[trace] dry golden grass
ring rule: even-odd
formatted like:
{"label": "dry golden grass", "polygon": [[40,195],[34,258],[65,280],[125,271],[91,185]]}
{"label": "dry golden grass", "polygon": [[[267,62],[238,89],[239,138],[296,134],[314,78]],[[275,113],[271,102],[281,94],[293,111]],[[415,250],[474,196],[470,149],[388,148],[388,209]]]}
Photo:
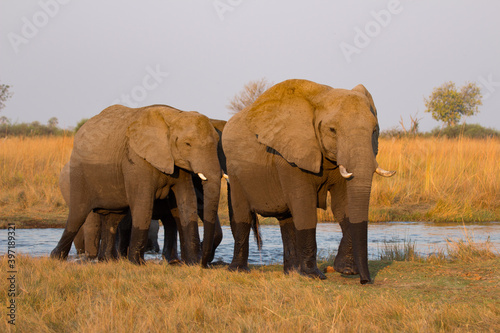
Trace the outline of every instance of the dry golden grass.
{"label": "dry golden grass", "polygon": [[[126,261],[82,264],[18,255],[16,262],[18,272],[16,276],[16,327],[19,332],[280,332],[443,332],[498,331],[500,327],[500,292],[499,283],[500,261],[498,256],[481,258],[473,262],[443,261],[434,264],[423,261],[391,262],[373,261],[369,264],[375,284],[360,286],[358,277],[343,277],[336,273],[327,273],[328,279],[323,281],[306,278],[295,273],[284,275],[281,266],[254,267],[249,274],[228,272],[226,268],[203,269],[198,266],[172,266],[150,262],[144,266],[135,266]],[[7,280],[3,277],[0,282],[0,304],[6,304],[11,299],[7,295]],[[0,331],[7,332],[16,330],[4,320],[0,325]],[[7,271],[7,259],[4,255],[0,260],[0,270]]]}
{"label": "dry golden grass", "polygon": [[61,169],[69,159],[73,143],[73,136],[68,137],[35,137],[31,138],[15,137],[0,139],[0,219],[11,217],[39,218],[54,214],[57,216],[66,214],[66,207],[59,189],[58,180]]}
{"label": "dry golden grass", "polygon": [[392,220],[391,211],[397,215],[400,211],[410,217],[415,216],[412,220],[457,221],[500,221],[500,139],[475,139],[461,138],[457,139],[435,138],[417,138],[415,139],[381,140],[381,152],[378,159],[380,164],[398,172],[392,179],[383,179],[376,177],[372,192],[372,202],[375,207],[395,207],[387,211],[388,218]]}
{"label": "dry golden grass", "polygon": [[[381,139],[378,160],[380,165],[387,169],[397,170],[396,175],[391,178],[374,177],[369,218],[373,221],[500,221],[500,139],[485,139],[407,138],[401,139]],[[62,167],[69,159],[73,141],[73,137],[48,137],[26,138],[14,137],[0,140],[0,221],[14,220],[21,221],[29,227],[31,220],[63,223],[67,210],[58,187],[58,176]],[[221,197],[221,214],[223,222],[227,224],[227,198]],[[320,221],[332,221],[333,217],[329,211],[318,210]],[[225,196],[224,188],[221,195]]]}

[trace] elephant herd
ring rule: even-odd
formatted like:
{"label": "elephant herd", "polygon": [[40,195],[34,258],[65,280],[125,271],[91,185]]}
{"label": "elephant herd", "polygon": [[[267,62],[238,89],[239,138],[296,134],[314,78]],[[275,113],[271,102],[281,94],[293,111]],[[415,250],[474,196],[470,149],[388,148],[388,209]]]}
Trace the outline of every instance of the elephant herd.
{"label": "elephant herd", "polygon": [[[248,271],[249,239],[250,229],[258,224],[257,214],[278,219],[282,235],[284,272],[295,270],[304,275],[322,279],[327,277],[317,268],[316,243],[317,208],[327,209],[327,194],[330,193],[332,213],[342,228],[342,237],[334,263],[334,269],[343,274],[359,274],[362,285],[371,281],[368,265],[367,240],[368,210],[373,173],[391,177],[395,171],[384,171],[376,162],[379,129],[376,110],[372,97],[362,84],[351,90],[337,89],[310,81],[293,79],[274,85],[248,106],[226,122],[210,119],[200,113],[181,111],[170,106],[156,105],[134,109],[119,105],[109,107],[85,123],[76,134],[70,160],[61,173],[60,188],[69,207],[68,221],[60,240],[51,254],[52,258],[66,259],[73,241],[84,242],[86,255],[104,260],[126,255],[132,263],[143,264],[151,219],[161,219],[165,230],[164,258],[168,261],[202,265],[208,267],[222,238],[222,231],[217,213],[221,189],[221,177],[227,178],[229,215],[235,249],[229,271]],[[198,231],[198,217],[203,223],[203,242]],[[177,232],[180,240],[181,258],[177,255]]]}

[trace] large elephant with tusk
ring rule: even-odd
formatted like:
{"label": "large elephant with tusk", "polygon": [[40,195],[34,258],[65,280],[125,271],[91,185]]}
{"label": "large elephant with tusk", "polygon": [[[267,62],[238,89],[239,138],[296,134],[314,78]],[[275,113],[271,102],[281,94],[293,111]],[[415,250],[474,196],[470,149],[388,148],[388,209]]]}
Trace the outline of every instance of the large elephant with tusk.
{"label": "large elephant with tusk", "polygon": [[[144,263],[144,249],[154,208],[166,200],[170,190],[175,194],[181,227],[182,256],[185,262],[192,264],[200,261],[205,268],[213,256],[213,249],[221,182],[221,171],[217,151],[219,136],[208,118],[196,112],[185,112],[162,104],[136,109],[114,104],[85,123],[75,135],[74,146],[70,159],[69,214],[66,226],[59,242],[50,255],[54,258],[66,258],[76,235],[90,213],[93,212],[105,217],[107,226],[116,226],[129,209],[132,219],[132,227],[128,257],[134,263]],[[203,197],[203,217],[204,233],[202,250],[198,231],[197,200],[191,174],[196,174],[202,179]],[[106,244],[114,244],[112,238]]]}
{"label": "large elephant with tusk", "polygon": [[368,270],[367,237],[368,210],[373,173],[377,173],[383,176],[392,176],[394,171],[386,171],[379,167],[376,160],[379,130],[377,112],[372,97],[365,87],[360,84],[351,90],[338,89],[304,80],[288,80],[271,87],[252,104],[231,118],[224,129],[222,139],[230,182],[233,217],[231,227],[235,241],[233,260],[229,267],[232,270],[248,270],[248,246],[249,230],[255,213],[279,218],[284,248],[284,272],[294,269],[305,275],[325,279],[324,274],[317,269],[316,254],[317,248],[316,241],[317,207],[326,209],[327,192],[330,192],[332,210],[336,220],[340,223],[343,235],[335,262],[335,270],[345,274],[359,274],[362,284],[372,281]]}

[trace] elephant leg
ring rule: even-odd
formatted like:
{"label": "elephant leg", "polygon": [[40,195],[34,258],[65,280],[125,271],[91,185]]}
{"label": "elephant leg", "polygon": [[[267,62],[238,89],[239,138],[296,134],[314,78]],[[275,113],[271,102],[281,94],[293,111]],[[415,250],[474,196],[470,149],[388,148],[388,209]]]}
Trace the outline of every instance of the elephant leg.
{"label": "elephant leg", "polygon": [[[51,258],[63,260],[67,258],[73,242],[80,229],[84,223],[87,217],[91,210],[91,208],[86,205],[80,204],[81,205],[70,206],[70,210],[67,223],[62,235],[57,245],[52,251],[50,255]],[[74,202],[79,202],[78,199],[80,198],[75,198]]]}
{"label": "elephant leg", "polygon": [[181,259],[187,264],[198,264],[201,258],[201,247],[198,222],[196,197],[190,174],[185,173],[182,179],[172,187],[175,197],[179,214],[179,219],[180,225],[178,228],[180,236],[181,248]]}
{"label": "elephant leg", "polygon": [[286,275],[291,271],[295,270],[299,271],[299,259],[298,255],[296,251],[297,248],[296,243],[296,230],[293,221],[292,217],[283,219],[279,219],[280,226],[283,245],[283,257],[284,271]]}
{"label": "elephant leg", "polygon": [[132,228],[132,219],[129,211],[123,218],[118,225],[117,235],[118,253],[121,257],[128,257],[128,251],[130,243],[131,232]]}
{"label": "elephant leg", "polygon": [[84,225],[78,232],[75,238],[73,243],[74,243],[75,248],[78,255],[82,255],[85,254],[85,242],[84,233],[85,223]]}
{"label": "elephant leg", "polygon": [[[280,172],[280,181],[282,185],[283,192],[287,194],[288,200],[288,204],[296,230],[296,249],[299,260],[299,273],[313,278],[326,279],[326,276],[317,268],[317,249],[316,236],[317,214],[317,192],[314,186],[312,186],[308,178],[301,173],[297,173],[293,168]],[[294,179],[293,183],[288,180]]]}
{"label": "elephant leg", "polygon": [[[175,220],[170,220],[162,219],[163,224],[164,228],[164,244],[162,254],[163,258],[170,264],[176,264],[181,262],[178,256],[177,234],[178,230],[177,229],[177,224]],[[177,214],[178,217],[178,211]]]}
{"label": "elephant leg", "polygon": [[146,248],[145,252],[151,251],[157,253],[161,252],[160,251],[158,241],[159,221],[157,220],[152,220],[150,226],[148,233],[148,239]]}
{"label": "elephant leg", "polygon": [[228,267],[230,271],[249,271],[248,265],[249,245],[249,237],[253,216],[248,202],[241,187],[236,178],[233,178],[231,184],[231,189],[230,194],[231,198],[230,221],[231,228],[234,240],[234,245],[233,258],[231,263]]}
{"label": "elephant leg", "polygon": [[145,193],[138,193],[137,198],[146,198],[141,200],[134,200],[134,198],[129,199],[132,219],[132,226],[129,250],[128,253],[128,259],[135,264],[144,264],[144,252],[147,241],[148,234],[151,221],[153,206],[153,201],[152,190]]}
{"label": "elephant leg", "polygon": [[102,235],[101,240],[101,246],[99,252],[99,260],[101,261],[116,260],[118,257],[118,253],[116,243],[116,235],[119,223],[123,219],[124,215],[120,214],[111,213],[106,215],[101,215]]}
{"label": "elephant leg", "polygon": [[177,238],[178,226],[181,226],[179,211],[176,204],[175,195],[171,192],[168,199],[168,206],[163,213],[161,219],[164,229],[164,242],[162,254],[163,258],[170,264],[176,264],[181,262],[178,256],[177,245]]}
{"label": "elephant leg", "polygon": [[349,275],[355,275],[359,273],[357,266],[354,259],[353,250],[352,237],[351,232],[350,223],[348,218],[344,217],[339,224],[340,224],[343,236],[342,237],[334,263],[334,270],[342,274]]}
{"label": "elephant leg", "polygon": [[330,190],[332,212],[337,222],[338,220],[342,231],[342,236],[334,262],[334,270],[345,275],[354,275],[359,274],[358,268],[354,260],[352,240],[352,237],[349,219],[347,215],[347,204],[346,181],[343,179],[339,179]]}
{"label": "elephant leg", "polygon": [[86,221],[82,228],[84,232],[85,252],[87,259],[95,259],[98,255],[99,246],[101,234],[101,219],[99,214],[92,212],[87,216]]}

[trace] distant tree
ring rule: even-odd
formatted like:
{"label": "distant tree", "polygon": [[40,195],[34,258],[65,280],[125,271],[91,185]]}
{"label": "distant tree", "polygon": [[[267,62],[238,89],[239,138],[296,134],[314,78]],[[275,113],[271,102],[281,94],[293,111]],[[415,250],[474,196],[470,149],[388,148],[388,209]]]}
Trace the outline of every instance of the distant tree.
{"label": "distant tree", "polygon": [[478,106],[483,104],[481,100],[482,97],[480,88],[474,83],[468,83],[458,90],[453,82],[450,81],[445,83],[441,86],[434,89],[429,98],[424,98],[426,108],[425,112],[430,112],[435,120],[444,122],[448,126],[452,126],[457,125],[460,121],[462,116],[471,116],[479,112]]}
{"label": "distant tree", "polygon": [[237,113],[253,103],[258,97],[273,85],[272,83],[268,82],[266,78],[262,78],[259,80],[251,81],[246,84],[245,85],[242,90],[238,93],[229,101],[229,105],[226,106],[230,111],[230,113]]}
{"label": "distant tree", "polygon": [[87,120],[88,122],[88,118],[84,118],[80,120],[77,124],[74,130],[74,134],[75,133],[80,129],[80,127],[84,125]]}
{"label": "distant tree", "polygon": [[11,86],[3,84],[0,84],[0,112],[5,106],[4,102],[8,100],[8,99],[12,97],[12,93],[9,89],[11,88]]}
{"label": "distant tree", "polygon": [[1,118],[0,116],[0,124],[2,125],[6,124],[4,125],[10,125],[10,121],[6,116],[2,116]]}
{"label": "distant tree", "polygon": [[49,128],[56,128],[58,124],[58,119],[55,117],[53,117],[49,119],[47,124]]}

